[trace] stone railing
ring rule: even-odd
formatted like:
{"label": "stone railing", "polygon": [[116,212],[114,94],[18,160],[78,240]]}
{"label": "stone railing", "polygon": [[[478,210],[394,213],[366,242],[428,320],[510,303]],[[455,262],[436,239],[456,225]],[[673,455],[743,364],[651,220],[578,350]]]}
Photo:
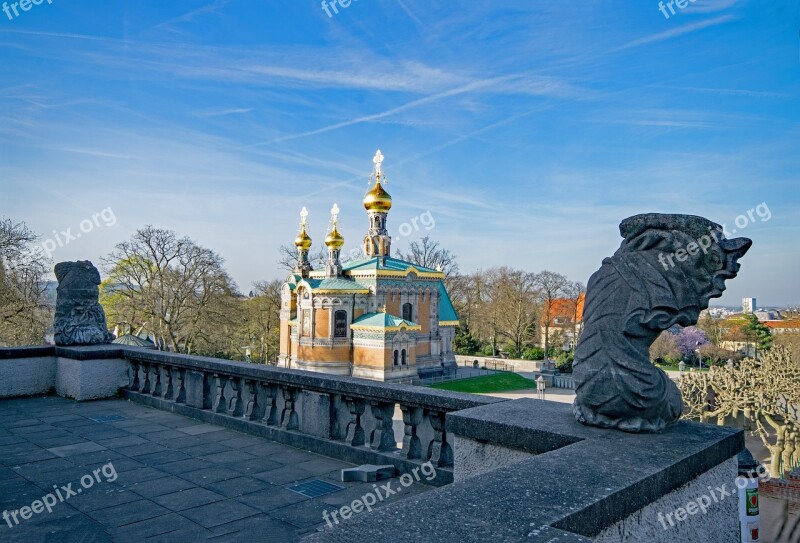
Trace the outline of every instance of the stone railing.
{"label": "stone railing", "polygon": [[552,386],[556,388],[575,389],[575,384],[572,375],[566,374],[559,375],[553,376],[553,384]]}
{"label": "stone railing", "polygon": [[[122,394],[131,400],[261,436],[280,442],[355,463],[393,464],[402,472],[407,472],[417,465],[429,461],[437,467],[437,484],[452,482],[453,446],[445,428],[445,417],[449,412],[503,401],[498,399],[385,383],[192,356],[141,350],[124,350],[124,357],[129,363],[128,382]],[[402,421],[394,422],[395,412]]]}
{"label": "stone railing", "polygon": [[705,513],[665,527],[663,519],[713,488],[732,487],[737,471],[736,455],[744,446],[743,431],[681,421],[657,435],[631,434],[578,425],[569,405],[526,398],[508,400],[192,356],[113,346],[96,347],[0,349],[0,398],[53,393],[81,400],[122,396],[130,400],[356,464],[393,464],[400,473],[408,473],[429,460],[436,466],[436,478],[429,482],[440,487],[349,520],[335,528],[307,536],[308,542],[391,541],[465,541],[592,542],[596,543],[698,541],[725,543],[736,540],[738,503],[735,497],[712,504]]}

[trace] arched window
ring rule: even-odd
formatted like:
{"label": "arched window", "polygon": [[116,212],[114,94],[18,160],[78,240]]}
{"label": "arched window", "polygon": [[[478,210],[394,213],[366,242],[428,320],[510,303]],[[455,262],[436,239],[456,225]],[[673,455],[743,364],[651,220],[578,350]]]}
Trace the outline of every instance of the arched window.
{"label": "arched window", "polygon": [[394,350],[393,355],[393,362],[394,366],[398,366],[398,351],[396,350]]}
{"label": "arched window", "polygon": [[343,310],[337,310],[334,315],[334,337],[336,338],[347,337],[347,312]]}
{"label": "arched window", "polygon": [[405,303],[402,307],[402,318],[410,322],[413,322],[413,311],[411,303]]}
{"label": "arched window", "polygon": [[406,365],[407,363],[407,354],[405,349],[402,349],[401,356],[401,365]]}

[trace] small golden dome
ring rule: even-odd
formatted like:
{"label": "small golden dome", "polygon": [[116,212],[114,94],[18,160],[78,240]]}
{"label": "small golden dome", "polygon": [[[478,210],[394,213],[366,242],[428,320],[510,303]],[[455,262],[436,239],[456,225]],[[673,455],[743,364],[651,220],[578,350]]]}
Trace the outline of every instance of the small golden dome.
{"label": "small golden dome", "polygon": [[343,237],[338,231],[338,230],[334,224],[333,230],[327,235],[324,241],[325,245],[330,248],[339,249],[343,246],[345,241]]}
{"label": "small golden dome", "polygon": [[392,197],[383,188],[378,178],[375,185],[365,196],[363,202],[364,206],[367,211],[382,212],[387,212],[391,209],[392,203]]}
{"label": "small golden dome", "polygon": [[311,248],[312,242],[311,238],[308,235],[304,226],[300,232],[294,242],[297,248],[303,250],[307,250]]}

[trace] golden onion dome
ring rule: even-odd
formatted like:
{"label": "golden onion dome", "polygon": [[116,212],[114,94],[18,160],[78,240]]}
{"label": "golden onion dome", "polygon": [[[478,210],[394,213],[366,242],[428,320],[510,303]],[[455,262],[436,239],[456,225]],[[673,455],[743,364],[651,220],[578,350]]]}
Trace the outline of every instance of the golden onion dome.
{"label": "golden onion dome", "polygon": [[312,239],[308,235],[304,226],[301,231],[298,235],[294,242],[297,248],[303,250],[309,250],[312,244]]}
{"label": "golden onion dome", "polygon": [[363,202],[364,206],[367,211],[382,212],[386,212],[390,210],[392,205],[392,199],[388,192],[384,190],[379,180],[377,180],[374,187],[365,195]]}
{"label": "golden onion dome", "polygon": [[343,237],[338,231],[337,226],[336,228],[335,224],[332,230],[326,237],[324,241],[325,245],[331,248],[335,249],[339,249],[343,246],[345,241]]}

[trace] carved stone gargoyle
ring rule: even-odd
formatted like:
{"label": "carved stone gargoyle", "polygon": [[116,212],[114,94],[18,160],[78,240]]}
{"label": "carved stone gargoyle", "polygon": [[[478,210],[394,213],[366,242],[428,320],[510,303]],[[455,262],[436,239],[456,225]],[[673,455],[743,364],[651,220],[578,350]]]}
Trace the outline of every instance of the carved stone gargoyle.
{"label": "carved stone gargoyle", "polygon": [[697,322],[700,311],[707,308],[710,299],[721,296],[726,287],[725,280],[736,277],[740,266],[737,262],[753,244],[748,238],[726,239],[722,226],[696,215],[639,214],[626,219],[620,225],[620,232],[624,240],[614,256],[603,260],[601,268],[588,281],[583,321],[583,332],[575,353],[573,376],[576,386],[576,397],[573,408],[576,419],[583,424],[632,432],[659,432],[680,417],[683,405],[679,390],[663,371],[649,361],[649,348],[661,332],[675,325],[690,326]]}
{"label": "carved stone gargoyle", "polygon": [[98,271],[90,261],[79,261],[77,262],[63,262],[56,264],[54,271],[58,282],[56,308],[54,319],[54,339],[56,344],[61,346],[107,344],[114,340],[114,335],[108,332],[105,313],[98,301],[99,295],[100,276]]}

